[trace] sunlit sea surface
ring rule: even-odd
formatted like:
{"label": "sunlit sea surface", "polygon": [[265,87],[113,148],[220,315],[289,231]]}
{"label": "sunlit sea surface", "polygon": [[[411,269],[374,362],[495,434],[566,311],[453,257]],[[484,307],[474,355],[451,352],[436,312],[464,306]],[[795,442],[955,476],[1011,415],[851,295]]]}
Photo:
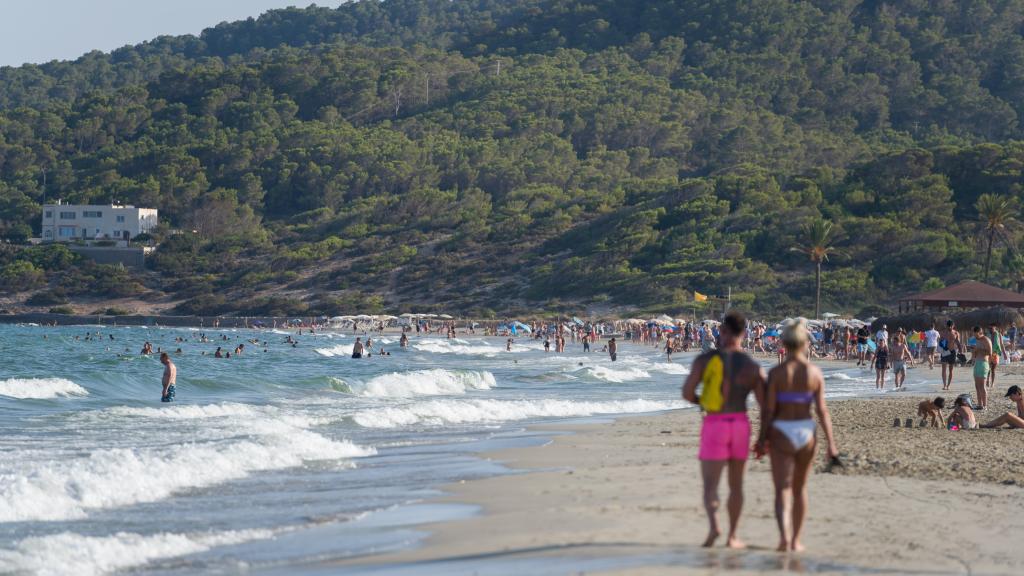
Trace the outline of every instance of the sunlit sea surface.
{"label": "sunlit sea surface", "polygon": [[[0,573],[97,574],[119,571],[177,574],[277,571],[302,572],[302,567],[414,545],[422,536],[415,524],[474,514],[469,507],[426,504],[443,483],[512,472],[477,455],[484,450],[543,443],[546,439],[525,427],[540,422],[683,409],[678,393],[693,354],[676,355],[670,363],[654,346],[622,345],[617,362],[597,351],[585,355],[580,344],[568,343],[565,354],[545,353],[539,341],[521,338],[506,352],[504,338],[412,336],[408,350],[399,349],[397,335],[374,336],[374,349],[382,345],[393,355],[360,360],[350,359],[354,334],[284,331],[87,327],[0,326],[0,534]],[[852,369],[827,372],[829,397],[873,394],[870,373]],[[144,341],[171,352],[178,367],[177,397],[174,403],[159,402],[162,368],[156,356],[138,355]],[[246,353],[226,360],[211,356],[218,345],[230,351],[245,342]],[[911,371],[908,386],[927,385]],[[284,341],[290,334],[299,341],[295,348]],[[201,332],[212,342],[199,343]]]}

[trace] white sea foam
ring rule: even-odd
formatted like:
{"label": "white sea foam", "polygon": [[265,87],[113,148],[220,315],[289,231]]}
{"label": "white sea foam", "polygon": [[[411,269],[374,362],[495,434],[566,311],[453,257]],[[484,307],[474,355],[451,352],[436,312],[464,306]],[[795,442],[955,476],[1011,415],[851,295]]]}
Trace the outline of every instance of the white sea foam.
{"label": "white sea foam", "polygon": [[[504,347],[482,343],[471,343],[465,340],[457,339],[425,339],[412,342],[411,347],[416,350],[436,354],[484,355],[487,356],[492,356],[506,352]],[[513,351],[523,351],[522,347],[514,346]]]}
{"label": "white sea foam", "polygon": [[0,381],[0,395],[21,399],[43,399],[73,396],[88,396],[88,390],[71,381],[63,378],[12,378]]}
{"label": "white sea foam", "polygon": [[396,372],[377,376],[363,383],[350,383],[349,388],[356,394],[369,397],[404,397],[430,395],[446,395],[463,394],[470,390],[488,390],[496,385],[495,377],[491,372],[436,369],[405,372]]}
{"label": "white sea foam", "polygon": [[106,409],[95,415],[102,418],[107,417],[121,418],[128,417],[141,417],[154,419],[183,420],[214,419],[225,420],[232,424],[261,423],[260,418],[278,420],[289,425],[303,428],[316,425],[319,421],[306,415],[292,412],[286,412],[274,406],[225,402],[225,403],[201,405],[180,404],[166,405],[159,407],[132,407],[120,406]]}
{"label": "white sea foam", "polygon": [[[0,475],[0,522],[85,518],[88,510],[114,507],[159,500],[184,489],[204,487],[243,477],[257,471],[295,467],[312,460],[339,460],[372,454],[374,450],[361,447],[344,440],[332,440],[305,428],[309,423],[298,419],[280,418],[233,407],[234,415],[224,422],[225,429],[218,439],[191,444],[175,444],[159,447],[99,449],[84,457],[16,463]],[[172,410],[130,409],[138,416],[181,418],[192,414],[197,416],[210,407],[177,406]]]}
{"label": "white sea foam", "polygon": [[274,533],[269,530],[241,530],[235,531],[188,534],[161,533],[148,535],[120,532],[109,536],[97,537],[65,532],[51,535],[26,538],[18,542],[13,549],[0,550],[0,571],[36,574],[42,576],[72,574],[87,576],[98,575],[145,564],[154,560],[181,556],[203,552],[212,548],[274,537]]}
{"label": "white sea foam", "polygon": [[642,369],[633,367],[617,368],[612,368],[602,365],[585,368],[586,373],[592,377],[609,382],[620,383],[648,378],[650,377],[650,373]]}
{"label": "white sea foam", "polygon": [[314,351],[326,357],[348,357],[352,355],[353,348],[353,344],[340,344],[331,347],[323,348],[315,348]]}
{"label": "white sea foam", "polygon": [[426,425],[435,426],[455,424],[501,422],[550,417],[575,417],[599,414],[615,414],[659,411],[684,407],[683,402],[657,402],[640,399],[623,401],[590,402],[547,399],[541,400],[437,399],[404,405],[363,410],[353,415],[353,420],[359,425],[370,428],[391,428],[415,425]]}
{"label": "white sea foam", "polygon": [[683,364],[670,362],[655,362],[650,366],[650,370],[666,374],[677,375],[688,375],[690,372],[689,368]]}

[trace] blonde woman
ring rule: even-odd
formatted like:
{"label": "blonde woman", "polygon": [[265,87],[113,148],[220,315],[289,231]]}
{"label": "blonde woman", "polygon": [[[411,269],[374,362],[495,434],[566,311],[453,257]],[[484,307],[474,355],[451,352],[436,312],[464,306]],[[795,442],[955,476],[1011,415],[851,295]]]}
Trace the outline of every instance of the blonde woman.
{"label": "blonde woman", "polygon": [[769,452],[775,489],[775,509],[780,535],[778,551],[802,551],[801,534],[807,510],[807,482],[816,450],[816,425],[810,412],[813,404],[826,437],[828,455],[833,463],[838,463],[838,452],[824,395],[824,379],[821,370],[807,361],[809,337],[805,322],[799,321],[785,327],[782,336],[782,343],[786,350],[786,360],[769,372],[759,440],[756,446],[757,455]]}

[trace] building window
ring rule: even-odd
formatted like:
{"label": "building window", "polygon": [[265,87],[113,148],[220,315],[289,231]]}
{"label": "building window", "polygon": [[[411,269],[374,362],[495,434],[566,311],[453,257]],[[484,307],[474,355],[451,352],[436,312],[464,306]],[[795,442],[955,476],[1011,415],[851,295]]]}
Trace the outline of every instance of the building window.
{"label": "building window", "polygon": [[102,211],[91,211],[85,210],[87,211],[83,211],[83,218],[102,218]]}
{"label": "building window", "polygon": [[60,215],[60,219],[68,220],[72,220],[76,219],[76,213],[74,212],[60,212],[59,217]]}
{"label": "building window", "polygon": [[52,238],[52,231],[48,230],[47,229],[44,233],[44,237],[47,238]]}
{"label": "building window", "polygon": [[44,212],[44,218],[48,219],[52,218],[52,211],[47,210],[47,211]]}
{"label": "building window", "polygon": [[58,236],[61,238],[70,238],[74,237],[75,233],[75,227],[71,226],[60,226],[58,232]]}
{"label": "building window", "polygon": [[119,238],[120,236],[120,231],[118,230],[113,230],[112,233],[112,237],[115,238]]}
{"label": "building window", "polygon": [[116,217],[116,221],[117,223],[121,223],[125,222],[125,216],[123,215],[117,215]]}

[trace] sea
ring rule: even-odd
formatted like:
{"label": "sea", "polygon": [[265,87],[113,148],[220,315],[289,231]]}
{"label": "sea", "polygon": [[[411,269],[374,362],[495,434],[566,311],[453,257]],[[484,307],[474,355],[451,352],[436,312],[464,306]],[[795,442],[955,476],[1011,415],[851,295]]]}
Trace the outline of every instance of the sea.
{"label": "sea", "polygon": [[[444,484],[516,472],[484,455],[499,449],[545,444],[553,435],[535,424],[598,421],[623,415],[693,409],[678,397],[693,354],[677,354],[670,363],[655,346],[621,344],[617,362],[597,350],[585,355],[580,344],[568,343],[566,353],[544,352],[541,341],[519,337],[507,352],[505,338],[412,336],[408,349],[399,348],[398,336],[288,330],[173,329],[156,327],[0,325],[0,573],[93,575],[120,572],[155,574],[304,573],[339,561],[417,546],[426,534],[418,526],[480,513],[471,505],[433,503]],[[829,398],[873,395],[873,374],[852,367],[826,372]],[[175,402],[160,403],[162,367],[156,355],[140,355],[144,341],[171,354],[178,371]],[[354,337],[372,337],[375,351],[383,347],[391,356],[351,359]],[[245,353],[215,359],[216,347],[231,352],[244,343]],[[911,370],[908,387],[930,385]]]}

